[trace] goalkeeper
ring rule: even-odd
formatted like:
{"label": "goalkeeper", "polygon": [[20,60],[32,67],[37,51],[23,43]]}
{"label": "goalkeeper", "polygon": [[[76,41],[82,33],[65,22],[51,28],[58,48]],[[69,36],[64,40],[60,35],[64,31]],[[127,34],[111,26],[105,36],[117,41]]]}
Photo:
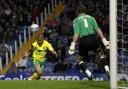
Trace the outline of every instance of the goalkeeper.
{"label": "goalkeeper", "polygon": [[44,66],[45,58],[47,51],[50,50],[52,54],[56,56],[57,58],[58,54],[56,52],[56,50],[55,52],[51,44],[45,40],[44,41],[44,37],[42,33],[41,35],[39,35],[38,39],[34,42],[32,44],[30,52],[30,56],[31,54],[33,58],[33,61],[35,69],[35,73],[32,73],[34,74],[27,79],[30,80],[36,80],[40,79],[41,75],[42,75]]}
{"label": "goalkeeper", "polygon": [[107,49],[109,49],[109,41],[107,41],[105,37],[104,37],[102,32],[100,28],[99,28],[97,23],[94,17],[91,16],[86,14],[85,13],[86,8],[83,6],[78,6],[76,10],[77,15],[78,15],[73,21],[74,34],[73,41],[72,40],[71,45],[69,49],[69,54],[71,55],[75,53],[75,47],[76,43],[78,40],[79,38],[78,53],[76,58],[77,58],[78,65],[80,69],[81,70],[88,75],[88,79],[91,80],[93,79],[93,77],[91,73],[87,67],[84,61],[85,61],[86,58],[87,60],[89,50],[90,51],[94,51],[96,54],[98,47],[99,49],[99,43],[97,35],[99,36],[103,44],[106,48]]}

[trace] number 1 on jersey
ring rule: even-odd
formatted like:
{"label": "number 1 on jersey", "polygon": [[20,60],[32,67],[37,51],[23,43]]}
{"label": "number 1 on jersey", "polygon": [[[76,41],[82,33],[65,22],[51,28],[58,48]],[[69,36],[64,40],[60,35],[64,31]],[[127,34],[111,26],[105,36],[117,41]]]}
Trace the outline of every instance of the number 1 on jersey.
{"label": "number 1 on jersey", "polygon": [[82,19],[84,20],[84,24],[87,29],[88,27],[88,23],[86,18]]}

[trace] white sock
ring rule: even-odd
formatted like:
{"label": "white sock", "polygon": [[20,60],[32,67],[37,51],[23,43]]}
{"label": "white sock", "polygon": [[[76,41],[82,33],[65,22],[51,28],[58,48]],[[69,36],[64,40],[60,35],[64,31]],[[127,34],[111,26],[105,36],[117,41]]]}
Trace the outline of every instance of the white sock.
{"label": "white sock", "polygon": [[91,74],[90,70],[86,69],[85,73],[89,76],[87,77],[91,77],[92,74]]}
{"label": "white sock", "polygon": [[109,68],[108,65],[105,65],[104,67],[106,72],[109,72]]}

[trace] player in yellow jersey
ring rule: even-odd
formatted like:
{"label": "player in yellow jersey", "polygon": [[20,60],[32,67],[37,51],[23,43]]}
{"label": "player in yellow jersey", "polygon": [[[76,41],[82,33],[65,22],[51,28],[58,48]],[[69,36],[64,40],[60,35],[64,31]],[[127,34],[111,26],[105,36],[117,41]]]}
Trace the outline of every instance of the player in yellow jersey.
{"label": "player in yellow jersey", "polygon": [[32,55],[33,59],[33,61],[35,69],[35,73],[32,73],[34,74],[27,79],[30,80],[36,80],[40,79],[40,78],[43,73],[44,64],[46,55],[48,50],[54,55],[57,57],[58,55],[55,50],[54,50],[52,46],[48,41],[44,40],[44,37],[42,33],[40,36],[39,34],[39,36],[35,42],[33,42],[30,50],[30,54]]}

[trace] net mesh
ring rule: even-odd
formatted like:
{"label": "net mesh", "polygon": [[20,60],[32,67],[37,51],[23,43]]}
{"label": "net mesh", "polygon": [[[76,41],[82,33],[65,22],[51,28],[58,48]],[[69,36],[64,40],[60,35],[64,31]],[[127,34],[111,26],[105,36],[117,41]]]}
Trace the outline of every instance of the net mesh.
{"label": "net mesh", "polygon": [[[120,87],[128,87],[128,81],[127,83],[128,79],[128,0],[117,0],[117,22],[118,36],[117,34],[118,40],[118,45],[117,43],[118,47],[118,67],[117,65],[118,69],[118,74],[117,78],[119,82],[120,81],[118,84]],[[127,89],[128,89],[128,88],[125,88]]]}

